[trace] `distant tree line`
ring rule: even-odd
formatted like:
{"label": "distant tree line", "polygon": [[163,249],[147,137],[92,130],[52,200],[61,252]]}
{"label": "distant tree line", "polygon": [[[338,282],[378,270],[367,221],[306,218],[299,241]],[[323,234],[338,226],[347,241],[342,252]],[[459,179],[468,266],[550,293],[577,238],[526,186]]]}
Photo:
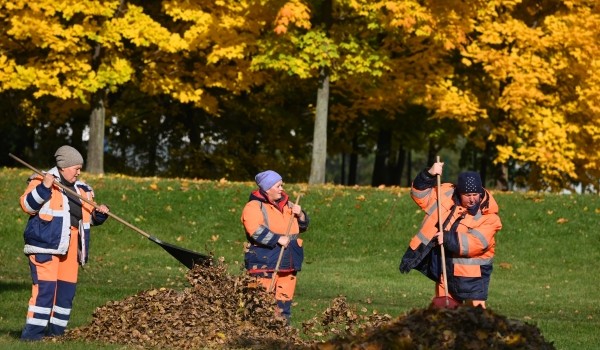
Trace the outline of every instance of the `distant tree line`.
{"label": "distant tree line", "polygon": [[9,151],[42,165],[52,164],[52,152],[65,142],[82,150],[86,157],[86,170],[93,173],[114,172],[133,175],[248,180],[264,168],[276,169],[290,182],[386,185],[408,185],[412,176],[443,153],[452,173],[466,168],[480,171],[487,185],[503,190],[520,188],[557,191],[577,187],[598,191],[600,173],[600,6],[593,0],[445,1],[254,0],[130,1],[125,0],[83,1],[42,0],[33,2],[0,0],[0,126],[2,131],[0,165],[15,165],[7,155]]}

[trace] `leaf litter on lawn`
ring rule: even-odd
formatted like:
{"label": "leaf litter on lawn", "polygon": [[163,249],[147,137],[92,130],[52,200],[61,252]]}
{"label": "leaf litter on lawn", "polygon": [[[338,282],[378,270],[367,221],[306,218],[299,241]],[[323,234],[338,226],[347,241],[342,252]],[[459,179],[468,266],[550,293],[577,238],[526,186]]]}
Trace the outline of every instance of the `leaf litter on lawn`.
{"label": "leaf litter on lawn", "polygon": [[414,309],[405,315],[389,322],[380,324],[356,334],[345,336],[338,336],[325,342],[312,344],[311,349],[318,350],[336,350],[359,349],[378,350],[395,349],[399,350],[420,349],[455,349],[468,350],[511,349],[552,350],[556,348],[544,339],[537,327],[516,320],[512,320],[496,314],[491,310],[466,306],[461,306],[455,309],[448,309],[431,306],[425,309]]}
{"label": "leaf litter on lawn", "polygon": [[205,349],[314,349],[322,350],[351,349],[554,349],[552,344],[546,342],[536,327],[498,315],[489,310],[478,308],[460,307],[454,310],[437,308],[415,309],[395,319],[388,315],[358,313],[348,304],[343,296],[336,297],[329,307],[319,316],[303,322],[302,326],[305,337],[301,337],[298,329],[287,325],[285,319],[274,316],[276,305],[273,296],[257,285],[255,279],[246,274],[236,275],[228,274],[226,264],[219,263],[208,266],[196,266],[185,275],[191,286],[181,291],[165,288],[147,290],[119,301],[110,301],[95,310],[91,324],[67,331],[63,339],[80,339],[132,346],[136,348]]}
{"label": "leaf litter on lawn", "polygon": [[214,264],[210,266],[197,265],[185,275],[191,286],[181,291],[165,288],[154,289],[140,292],[121,301],[111,301],[96,309],[90,324],[67,332],[66,338],[94,340],[107,343],[131,345],[146,348],[198,349],[205,348],[262,348],[267,349],[290,348],[293,344],[302,342],[295,328],[288,326],[284,318],[274,317],[276,304],[273,297],[262,288],[257,288],[255,279],[246,274],[235,276],[227,273],[226,264]]}

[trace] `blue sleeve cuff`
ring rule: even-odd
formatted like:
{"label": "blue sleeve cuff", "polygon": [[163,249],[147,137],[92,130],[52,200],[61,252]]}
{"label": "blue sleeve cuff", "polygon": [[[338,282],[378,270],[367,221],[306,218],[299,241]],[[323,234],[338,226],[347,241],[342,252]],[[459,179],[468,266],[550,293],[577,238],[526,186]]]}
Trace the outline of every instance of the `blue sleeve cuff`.
{"label": "blue sleeve cuff", "polygon": [[110,215],[102,213],[94,209],[92,217],[92,221],[93,225],[100,225],[106,221]]}
{"label": "blue sleeve cuff", "polygon": [[418,190],[423,190],[434,187],[436,183],[436,177],[431,175],[428,170],[429,169],[424,169],[417,175],[413,181],[412,187]]}
{"label": "blue sleeve cuff", "polygon": [[305,211],[301,211],[304,213],[305,219],[304,221],[300,220],[298,220],[298,221],[300,232],[302,232],[306,231],[310,222],[310,219],[308,215]]}

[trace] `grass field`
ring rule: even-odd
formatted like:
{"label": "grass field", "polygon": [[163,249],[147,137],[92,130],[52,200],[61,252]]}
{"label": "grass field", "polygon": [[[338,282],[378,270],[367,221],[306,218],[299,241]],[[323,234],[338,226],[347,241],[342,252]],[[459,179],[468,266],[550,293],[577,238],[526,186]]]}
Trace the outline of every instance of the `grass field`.
{"label": "grass field", "polygon": [[[598,270],[600,258],[600,197],[589,195],[566,195],[523,193],[495,193],[504,227],[497,237],[497,250],[488,307],[499,314],[539,326],[546,340],[553,341],[557,349],[600,349],[600,307]],[[303,193],[301,204],[311,217],[311,227],[304,237],[306,258],[297,289],[292,324],[299,328],[302,322],[322,313],[335,296],[344,295],[350,304],[396,316],[415,308],[427,307],[434,287],[425,277],[415,272],[402,276],[398,270],[399,261],[422,218],[406,188],[379,189],[367,187],[313,186],[290,184],[285,187],[294,199],[299,190]],[[223,257],[233,273],[241,273],[243,231],[239,218],[243,206],[255,184],[177,179],[133,178],[114,175],[99,177],[83,174],[82,179],[93,186],[98,201],[109,205],[113,213],[145,231],[165,241],[188,249]],[[94,309],[111,300],[119,300],[143,290],[159,287],[185,288],[187,269],[156,244],[115,220],[109,220],[102,226],[93,228],[90,261],[80,273],[80,281],[69,328],[90,323]],[[18,200],[26,185],[30,170],[0,168],[0,238],[0,349],[81,349],[82,343],[55,344],[51,343],[30,344],[17,341],[25,318],[30,289],[30,278],[26,259],[22,252],[22,234],[27,218],[18,205]],[[86,349],[124,349],[123,345],[85,344]]]}

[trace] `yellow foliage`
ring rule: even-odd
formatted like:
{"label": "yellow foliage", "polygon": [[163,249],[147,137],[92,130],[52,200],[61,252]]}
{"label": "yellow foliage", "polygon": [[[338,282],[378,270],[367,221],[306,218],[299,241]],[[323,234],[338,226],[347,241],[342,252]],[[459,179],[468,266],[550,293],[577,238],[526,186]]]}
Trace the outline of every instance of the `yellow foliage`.
{"label": "yellow foliage", "polygon": [[245,54],[246,45],[243,42],[239,45],[227,47],[221,47],[218,45],[214,46],[211,53],[207,57],[207,64],[214,64],[218,62],[224,58],[228,60],[235,59],[243,59]]}
{"label": "yellow foliage", "polygon": [[181,38],[178,34],[173,34],[166,28],[144,13],[144,9],[139,6],[128,4],[127,9],[124,16],[113,18],[109,26],[105,27],[108,35],[116,38],[119,35],[129,40],[137,46],[144,47],[155,45],[160,49],[169,52],[178,52],[176,51],[187,49],[187,42]]}
{"label": "yellow foliage", "polygon": [[440,82],[435,86],[428,86],[428,98],[425,102],[431,109],[435,110],[435,116],[439,118],[445,118],[460,119],[463,123],[467,125],[471,124],[470,127],[471,132],[476,125],[474,123],[486,118],[486,111],[480,108],[475,97],[469,92],[456,88],[450,80],[447,79]]}
{"label": "yellow foliage", "polygon": [[286,33],[290,24],[292,24],[299,28],[302,28],[307,30],[311,28],[310,17],[310,11],[308,7],[299,0],[291,0],[284,4],[280,9],[275,20],[275,27],[274,31],[278,34],[282,34]]}
{"label": "yellow foliage", "polygon": [[172,17],[176,21],[180,20],[182,21],[199,23],[211,21],[212,17],[210,13],[206,12],[199,6],[193,2],[182,1],[176,0],[167,0],[162,2],[163,10],[164,8],[165,13]]}
{"label": "yellow foliage", "polygon": [[137,84],[141,91],[150,94],[165,94],[183,103],[190,103],[216,115],[219,109],[214,90],[237,94],[263,83],[271,70],[283,71],[301,79],[315,78],[324,67],[330,72],[332,91],[346,104],[330,105],[331,117],[348,122],[377,112],[392,117],[402,113],[409,105],[419,105],[435,118],[455,120],[477,146],[491,140],[496,146],[497,162],[514,161],[531,166],[544,184],[558,188],[565,179],[587,181],[600,177],[600,66],[600,15],[592,0],[571,0],[551,8],[544,2],[526,2],[519,0],[462,1],[458,0],[344,0],[335,2],[332,25],[327,32],[320,26],[312,27],[311,1],[289,0],[278,2],[242,0],[135,2],[81,0],[0,0],[0,90],[31,90],[33,97],[49,96],[69,102],[70,109],[89,103],[91,94],[103,90],[114,91],[130,81]]}

